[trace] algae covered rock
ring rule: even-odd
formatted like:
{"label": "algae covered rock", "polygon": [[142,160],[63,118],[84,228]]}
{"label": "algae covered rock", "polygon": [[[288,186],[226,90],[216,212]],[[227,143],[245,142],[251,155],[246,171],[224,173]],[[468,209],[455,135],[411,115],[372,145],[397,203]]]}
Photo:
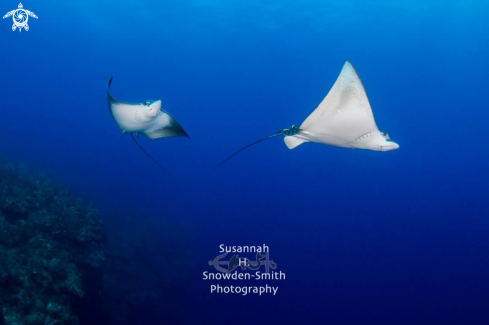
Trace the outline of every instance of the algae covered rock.
{"label": "algae covered rock", "polygon": [[104,227],[101,216],[95,209],[83,204],[65,188],[53,184],[48,177],[29,172],[27,168],[0,160],[0,291],[1,317],[0,324],[12,325],[17,324],[79,324],[79,319],[74,310],[81,300],[88,299],[87,295],[97,290],[93,288],[97,281],[86,281],[87,278],[94,279],[101,273],[105,258],[104,254],[105,236]]}

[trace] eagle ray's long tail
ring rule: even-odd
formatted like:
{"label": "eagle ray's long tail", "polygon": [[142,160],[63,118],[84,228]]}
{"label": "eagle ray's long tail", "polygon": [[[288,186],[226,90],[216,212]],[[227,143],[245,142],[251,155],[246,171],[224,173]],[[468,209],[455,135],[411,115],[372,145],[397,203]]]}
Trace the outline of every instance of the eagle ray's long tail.
{"label": "eagle ray's long tail", "polygon": [[172,177],[174,178],[174,176],[166,169],[157,161],[150,155],[146,152],[134,137],[132,133],[130,133],[131,137],[134,141],[136,144],[144,154],[148,157],[162,169],[166,172]]}
{"label": "eagle ray's long tail", "polygon": [[220,166],[237,154],[246,149],[262,141],[275,137],[279,135],[282,135],[284,131],[280,131],[274,134],[256,141],[240,149],[227,158],[221,162],[218,166]]}

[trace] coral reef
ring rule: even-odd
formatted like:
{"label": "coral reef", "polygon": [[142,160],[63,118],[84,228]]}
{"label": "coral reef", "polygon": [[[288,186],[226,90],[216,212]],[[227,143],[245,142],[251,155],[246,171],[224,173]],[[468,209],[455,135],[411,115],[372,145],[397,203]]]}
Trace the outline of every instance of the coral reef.
{"label": "coral reef", "polygon": [[193,263],[191,240],[184,227],[172,224],[159,216],[152,218],[138,212],[131,216],[116,214],[103,220],[98,212],[75,197],[64,187],[55,185],[47,176],[31,172],[25,167],[0,160],[0,325],[47,325],[120,324],[181,323],[184,316],[184,301],[188,294],[189,270]]}
{"label": "coral reef", "polygon": [[6,325],[67,324],[79,324],[79,317],[72,311],[84,305],[80,302],[98,290],[93,286],[99,283],[92,279],[102,276],[103,265],[105,261],[104,252],[105,235],[102,219],[98,212],[89,206],[84,205],[64,187],[54,185],[47,176],[31,173],[25,167],[12,164],[2,160],[0,164],[0,288],[1,318]]}

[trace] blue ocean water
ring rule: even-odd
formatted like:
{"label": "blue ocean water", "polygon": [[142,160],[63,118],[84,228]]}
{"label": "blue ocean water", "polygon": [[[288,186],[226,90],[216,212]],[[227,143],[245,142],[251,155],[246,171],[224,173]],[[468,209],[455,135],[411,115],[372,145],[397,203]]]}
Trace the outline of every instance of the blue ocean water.
{"label": "blue ocean water", "polygon": [[[489,70],[489,3],[482,1],[259,1],[255,0],[107,1],[35,1],[22,4],[40,18],[29,18],[29,31],[11,31],[12,18],[0,21],[0,155],[53,173],[57,179],[93,205],[113,224],[128,218],[163,220],[182,225],[190,232],[193,264],[188,268],[189,280],[174,284],[181,292],[180,308],[175,313],[174,324],[214,324],[221,322],[240,324],[489,324],[489,221],[486,122],[488,118],[487,77]],[[255,145],[218,168],[217,163],[240,147],[294,124],[299,125],[328,93],[346,59],[353,64],[362,79],[380,129],[388,133],[401,147],[389,152],[342,149],[308,143],[290,151],[279,137]],[[239,281],[203,281],[203,272],[214,270],[207,263],[218,255],[220,245],[267,245],[278,269],[287,275],[284,281],[247,281],[246,285],[278,285],[277,295],[210,293],[210,284],[245,285]],[[173,180],[139,151],[127,134],[119,139],[120,132],[107,110],[106,82],[113,75],[112,94],[119,100],[134,102],[156,98],[180,122],[191,138],[140,139],[141,145],[177,177]],[[0,8],[4,13],[17,8],[18,2],[2,1]],[[166,257],[155,253],[144,257],[151,261]],[[144,321],[159,325],[159,318]]]}

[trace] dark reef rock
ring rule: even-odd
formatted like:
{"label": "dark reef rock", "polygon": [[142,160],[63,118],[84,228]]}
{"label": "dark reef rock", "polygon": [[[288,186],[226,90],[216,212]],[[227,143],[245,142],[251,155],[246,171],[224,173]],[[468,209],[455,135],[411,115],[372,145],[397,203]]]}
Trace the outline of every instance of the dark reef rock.
{"label": "dark reef rock", "polygon": [[[176,324],[182,323],[184,301],[188,295],[189,270],[192,266],[191,241],[183,226],[176,226],[159,217],[153,218],[136,215],[129,216],[115,215],[103,220],[95,209],[81,203],[66,188],[52,184],[48,177],[33,174],[23,167],[0,160],[0,325],[46,325],[65,324],[69,325],[100,324],[136,325],[157,323]],[[104,223],[107,228],[107,238],[105,232]]]}
{"label": "dark reef rock", "polygon": [[84,299],[88,299],[91,294],[98,291],[94,286],[102,282],[95,280],[102,277],[102,269],[105,259],[104,253],[105,237],[103,222],[98,212],[90,207],[83,205],[65,188],[53,185],[48,178],[30,173],[23,167],[0,161],[0,284],[1,324],[11,325],[62,324],[79,324],[79,318],[73,311],[80,313],[84,305]]}

